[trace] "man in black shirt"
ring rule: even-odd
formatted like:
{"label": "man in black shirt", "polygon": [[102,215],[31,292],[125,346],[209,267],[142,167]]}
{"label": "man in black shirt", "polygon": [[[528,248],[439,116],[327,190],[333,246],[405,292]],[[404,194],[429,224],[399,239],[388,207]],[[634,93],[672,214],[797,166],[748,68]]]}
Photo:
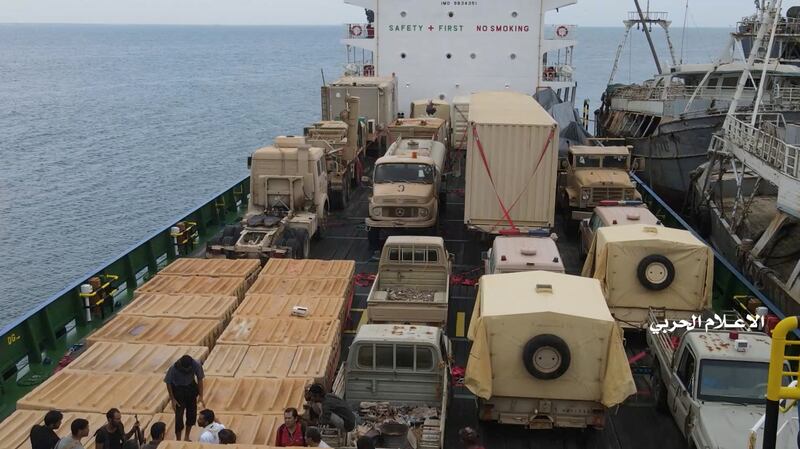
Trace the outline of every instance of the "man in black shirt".
{"label": "man in black shirt", "polygon": [[191,429],[196,423],[198,402],[205,407],[203,399],[203,384],[204,372],[201,364],[189,355],[184,355],[172,366],[168,370],[164,379],[166,383],[171,405],[175,413],[175,430],[176,440],[181,441],[181,432],[184,428],[184,412],[186,419],[185,423],[184,440],[188,442]]}
{"label": "man in black shirt", "polygon": [[30,432],[31,449],[53,449],[60,439],[54,431],[61,426],[63,415],[60,411],[54,410],[49,410],[44,417],[44,425],[37,425],[33,426]]}
{"label": "man in black shirt", "polygon": [[124,426],[122,422],[121,413],[118,409],[112,408],[106,413],[107,423],[99,429],[95,434],[95,449],[123,449],[123,445],[139,430],[139,422],[137,420],[130,431],[125,434]]}
{"label": "man in black shirt", "polygon": [[319,413],[319,424],[327,425],[331,425],[341,430],[348,432],[352,431],[355,427],[355,415],[349,406],[346,401],[331,393],[326,394],[323,386],[319,384],[313,384],[309,389],[310,401],[312,405],[312,409],[316,408]]}

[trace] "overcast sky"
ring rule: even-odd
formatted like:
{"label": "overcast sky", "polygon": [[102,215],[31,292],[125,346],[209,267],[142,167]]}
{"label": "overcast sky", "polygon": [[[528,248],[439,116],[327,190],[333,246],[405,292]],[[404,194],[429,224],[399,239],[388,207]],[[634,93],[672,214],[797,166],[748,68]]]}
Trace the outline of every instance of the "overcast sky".
{"label": "overcast sky", "polygon": [[[234,25],[284,24],[337,24],[363,21],[363,10],[346,4],[341,0],[0,0],[0,23],[74,23],[145,24],[211,24]],[[578,0],[578,4],[562,8],[559,14],[551,13],[548,17],[548,23],[570,23],[582,26],[620,26],[622,17],[630,10],[635,10],[633,0]],[[754,0],[689,0],[688,27],[725,27],[734,25],[738,19],[754,11]],[[651,10],[668,10],[673,21],[673,27],[680,27],[683,22],[686,0],[651,0]],[[796,0],[783,2],[785,11],[788,6],[800,3]],[[644,8],[648,0],[639,0]]]}

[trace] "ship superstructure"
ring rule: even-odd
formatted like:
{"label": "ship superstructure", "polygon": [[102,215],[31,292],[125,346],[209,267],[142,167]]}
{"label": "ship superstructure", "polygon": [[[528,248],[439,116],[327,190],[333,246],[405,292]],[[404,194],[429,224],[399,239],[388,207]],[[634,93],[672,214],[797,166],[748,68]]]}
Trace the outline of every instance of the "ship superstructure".
{"label": "ship superstructure", "polygon": [[466,96],[473,92],[491,90],[509,90],[533,94],[544,88],[552,88],[564,100],[574,103],[576,83],[573,76],[572,59],[575,27],[571,25],[545,26],[545,14],[558,8],[574,4],[577,0],[553,0],[537,1],[515,0],[446,0],[442,1],[420,0],[346,0],[348,4],[365,8],[368,22],[346,24],[342,41],[348,52],[347,70],[351,75],[389,77],[393,75],[399,79],[398,94],[399,112],[408,114],[411,101],[432,97],[451,102],[457,97]]}

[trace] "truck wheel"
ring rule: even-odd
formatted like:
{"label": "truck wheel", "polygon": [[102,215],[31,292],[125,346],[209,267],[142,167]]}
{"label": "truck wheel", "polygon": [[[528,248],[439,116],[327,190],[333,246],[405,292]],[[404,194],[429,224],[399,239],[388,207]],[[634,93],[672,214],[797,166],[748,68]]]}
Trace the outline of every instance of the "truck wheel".
{"label": "truck wheel", "polygon": [[530,339],[526,344],[523,351],[523,361],[526,369],[533,377],[544,380],[549,380],[556,379],[563,375],[570,366],[571,358],[570,351],[565,341],[556,335],[548,334],[543,334]]}
{"label": "truck wheel", "polygon": [[294,259],[302,259],[302,250],[300,244],[296,238],[293,237],[285,239],[285,240],[282,246],[289,247],[291,250],[291,257]]}
{"label": "truck wheel", "polygon": [[675,268],[671,261],[665,256],[655,254],[644,257],[637,266],[637,278],[644,287],[650,290],[657,291],[665,289],[673,282],[675,275]]}
{"label": "truck wheel", "polygon": [[237,235],[237,227],[234,225],[226,225],[223,230],[223,232],[222,236],[225,237],[233,237]]}
{"label": "truck wheel", "polygon": [[233,236],[224,236],[221,241],[221,245],[224,246],[233,246],[236,244],[237,238]]}
{"label": "truck wheel", "polygon": [[295,256],[295,258],[302,259],[308,259],[310,252],[310,239],[308,231],[305,229],[296,229],[295,238],[298,244],[297,247],[298,251],[297,252],[298,256]]}
{"label": "truck wheel", "polygon": [[657,412],[668,413],[667,392],[666,387],[661,377],[661,371],[660,364],[656,361],[652,366],[653,373],[651,381],[651,389]]}
{"label": "truck wheel", "polygon": [[346,209],[349,203],[350,190],[349,186],[349,182],[344,182],[341,190],[331,190],[329,194],[333,208],[337,210],[341,210]]}

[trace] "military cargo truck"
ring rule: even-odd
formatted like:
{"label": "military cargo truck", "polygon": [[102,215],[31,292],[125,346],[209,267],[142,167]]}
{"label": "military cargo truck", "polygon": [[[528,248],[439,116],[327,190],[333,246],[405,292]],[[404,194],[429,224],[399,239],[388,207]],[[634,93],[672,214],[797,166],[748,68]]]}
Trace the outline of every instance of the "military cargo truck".
{"label": "military cargo truck", "polygon": [[385,155],[376,161],[373,176],[373,189],[369,204],[369,215],[366,219],[369,242],[372,249],[378,249],[382,230],[397,229],[410,229],[422,231],[434,232],[438,221],[439,210],[444,208],[446,199],[442,177],[442,170],[446,155],[446,147],[436,140],[399,139],[390,146]]}
{"label": "military cargo truck", "polygon": [[499,236],[494,239],[492,248],[483,255],[485,274],[496,274],[538,270],[564,273],[565,269],[554,238],[545,232],[528,236]]}
{"label": "military cargo truck", "polygon": [[335,120],[339,113],[347,108],[345,102],[348,95],[360,98],[360,116],[365,118],[366,124],[365,145],[385,149],[388,143],[386,133],[386,126],[397,117],[397,77],[375,77],[345,76],[329,84],[321,87],[321,97],[322,121]]}
{"label": "military cargo truck", "polygon": [[479,290],[468,333],[472,345],[465,374],[465,386],[478,397],[479,416],[480,420],[519,425],[532,429],[604,427],[607,408],[621,403],[629,396],[637,392],[622,342],[622,333],[610,313],[597,280],[544,271],[524,272],[481,276]]}
{"label": "military cargo truck", "polygon": [[[361,417],[361,431],[371,436],[377,436],[376,447],[391,449],[414,447],[421,449],[443,449],[447,410],[450,398],[450,372],[451,350],[450,342],[441,329],[436,327],[389,324],[384,325],[368,324],[360,327],[349,349],[347,358],[340,368],[334,383],[333,392],[350,404],[354,412]],[[345,437],[334,430],[324,429],[323,438],[331,447],[355,447],[355,431]]]}
{"label": "military cargo truck", "polygon": [[612,314],[624,328],[641,329],[648,325],[648,310],[653,306],[663,309],[667,319],[686,319],[711,308],[714,268],[714,255],[710,248],[688,231],[653,225],[629,224],[598,228],[583,267],[582,275],[595,278],[600,281]]}
{"label": "military cargo truck", "polygon": [[595,208],[590,218],[581,220],[579,227],[580,238],[579,243],[580,247],[579,252],[581,259],[585,258],[594,238],[595,233],[600,227],[633,224],[661,225],[661,221],[650,212],[646,205],[639,201],[624,201],[602,200]]}
{"label": "military cargo truck", "polygon": [[410,139],[433,140],[440,142],[447,147],[448,141],[447,122],[442,119],[434,117],[429,117],[425,118],[414,118],[406,119],[400,118],[393,121],[388,125],[388,132],[391,142],[400,138],[408,140]]}
{"label": "military cargo truck", "polygon": [[423,324],[444,327],[447,323],[451,266],[451,261],[441,237],[402,236],[391,236],[387,240],[382,250],[378,271],[367,300],[367,315],[370,323]]}
{"label": "military cargo truck", "polygon": [[[751,436],[748,432],[765,412],[765,399],[770,358],[771,338],[762,332],[715,330],[715,323],[707,330],[703,327],[706,321],[701,320],[689,330],[686,325],[678,326],[671,334],[669,324],[659,312],[651,310],[649,314],[651,331],[647,332],[647,342],[654,358],[652,374],[653,392],[657,409],[663,413],[671,413],[677,426],[686,438],[690,448],[715,448],[760,447],[746,445]],[[776,448],[793,449],[797,447],[798,422],[789,415],[780,414],[778,427],[782,429],[778,436]],[[755,440],[763,440],[763,429],[751,435]],[[791,379],[784,375],[783,386],[788,385]],[[784,372],[793,371],[786,365]]]}
{"label": "military cargo truck", "polygon": [[[571,231],[576,231],[580,220],[591,217],[592,209],[604,200],[628,201],[642,199],[630,178],[631,163],[630,148],[622,146],[609,147],[597,146],[571,146],[567,158],[560,161],[561,168],[558,204],[562,212],[566,227]],[[637,169],[643,167],[644,161],[638,157],[635,163]]]}
{"label": "military cargo truck", "polygon": [[325,162],[329,184],[328,191],[331,207],[335,209],[344,209],[348,205],[352,189],[359,187],[364,167],[364,137],[366,133],[366,125],[359,119],[360,101],[358,97],[347,96],[345,102],[346,108],[339,113],[337,120],[316,122],[303,130],[308,144],[325,150]]}
{"label": "military cargo truck", "polygon": [[207,257],[250,258],[260,259],[264,262],[271,257],[308,258],[311,238],[320,235],[327,216],[328,206],[328,181],[325,166],[325,154],[323,149],[309,146],[303,137],[282,136],[275,139],[273,145],[256,150],[248,159],[251,171],[249,205],[243,220],[236,225],[226,226],[221,237],[213,239],[207,246]]}

